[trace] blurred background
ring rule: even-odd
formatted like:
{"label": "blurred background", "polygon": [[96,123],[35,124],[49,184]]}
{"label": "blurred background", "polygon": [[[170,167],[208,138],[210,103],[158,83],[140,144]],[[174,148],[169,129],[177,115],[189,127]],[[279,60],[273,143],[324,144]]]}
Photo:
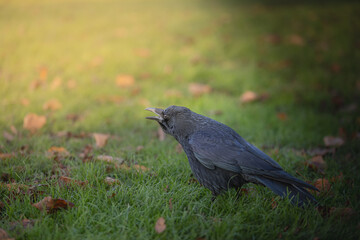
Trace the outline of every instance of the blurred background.
{"label": "blurred background", "polygon": [[62,0],[46,1],[38,0],[20,1],[0,1],[0,106],[1,110],[0,127],[3,131],[13,126],[22,130],[25,115],[32,113],[46,117],[46,124],[40,129],[40,133],[53,133],[64,130],[78,132],[101,132],[124,135],[141,143],[142,131],[157,128],[142,119],[149,114],[142,110],[146,107],[166,107],[173,104],[187,106],[193,110],[228,124],[249,140],[266,144],[307,146],[321,142],[326,134],[338,134],[340,128],[349,135],[357,134],[359,127],[358,107],[360,87],[359,70],[360,47],[359,34],[359,4],[354,1],[322,1],[315,3],[311,1],[256,1],[155,0],[151,1],[137,0]]}

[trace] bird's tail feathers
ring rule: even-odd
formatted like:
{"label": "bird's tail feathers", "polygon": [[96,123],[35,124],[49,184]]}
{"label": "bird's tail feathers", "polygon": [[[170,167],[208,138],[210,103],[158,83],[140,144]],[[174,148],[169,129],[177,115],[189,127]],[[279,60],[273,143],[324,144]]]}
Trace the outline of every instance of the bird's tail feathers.
{"label": "bird's tail feathers", "polygon": [[282,197],[286,197],[288,194],[290,200],[294,205],[303,206],[310,202],[316,204],[317,202],[313,195],[309,193],[306,189],[303,188],[303,186],[298,186],[295,184],[291,184],[283,182],[281,182],[263,177],[256,177],[257,180],[264,185],[272,190],[273,192]]}

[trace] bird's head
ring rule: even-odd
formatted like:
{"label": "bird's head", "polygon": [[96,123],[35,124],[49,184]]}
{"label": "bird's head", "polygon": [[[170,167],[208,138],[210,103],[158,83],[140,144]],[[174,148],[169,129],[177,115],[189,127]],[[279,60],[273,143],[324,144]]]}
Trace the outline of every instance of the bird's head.
{"label": "bird's head", "polygon": [[148,119],[157,121],[165,133],[169,134],[175,137],[176,139],[188,136],[191,132],[195,130],[196,126],[196,122],[193,116],[194,113],[189,109],[185,107],[177,106],[172,105],[164,110],[160,108],[146,108],[145,110],[151,111],[158,116],[145,117]]}

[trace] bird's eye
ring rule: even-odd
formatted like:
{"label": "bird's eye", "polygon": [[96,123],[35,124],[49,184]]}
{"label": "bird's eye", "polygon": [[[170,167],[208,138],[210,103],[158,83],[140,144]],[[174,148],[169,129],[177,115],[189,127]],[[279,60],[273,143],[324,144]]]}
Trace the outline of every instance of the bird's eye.
{"label": "bird's eye", "polygon": [[167,119],[168,121],[169,117],[168,115],[164,115],[163,117],[166,121]]}

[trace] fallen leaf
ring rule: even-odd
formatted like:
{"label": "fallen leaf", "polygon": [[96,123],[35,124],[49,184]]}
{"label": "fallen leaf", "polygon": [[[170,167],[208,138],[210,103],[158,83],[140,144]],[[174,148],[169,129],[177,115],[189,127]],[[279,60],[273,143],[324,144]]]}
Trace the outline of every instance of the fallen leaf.
{"label": "fallen leaf", "polygon": [[65,158],[63,157],[67,157],[71,154],[63,147],[59,147],[53,146],[49,148],[47,152],[47,157],[49,158],[60,157]]}
{"label": "fallen leaf", "polygon": [[183,148],[182,148],[181,144],[177,144],[175,147],[175,151],[178,153],[182,153],[183,152]]}
{"label": "fallen leaf", "polygon": [[21,221],[11,222],[10,224],[12,228],[14,228],[18,226],[20,226],[26,229],[31,228],[35,225],[36,220],[32,219],[22,219]]}
{"label": "fallen leaf", "polygon": [[324,169],[325,170],[327,165],[325,161],[324,161],[322,156],[320,155],[321,156],[316,156],[312,158],[304,164],[307,166],[307,167],[319,172],[324,173]]}
{"label": "fallen leaf", "polygon": [[53,90],[54,90],[61,86],[62,82],[62,79],[59,77],[55,77],[52,82],[50,86],[50,89]]}
{"label": "fallen leaf", "polygon": [[291,34],[293,35],[289,35],[287,38],[288,42],[293,45],[299,46],[303,46],[305,43],[304,39],[299,35],[295,34]]}
{"label": "fallen leaf", "polygon": [[39,70],[39,80],[44,81],[46,81],[48,74],[48,69],[45,67],[41,67]]}
{"label": "fallen leaf", "polygon": [[331,215],[344,219],[348,219],[356,215],[356,211],[352,208],[349,207],[341,208],[332,207],[330,210],[330,215]]}
{"label": "fallen leaf", "polygon": [[160,217],[156,222],[155,227],[155,231],[160,234],[160,233],[164,232],[166,228],[165,219],[162,217]]}
{"label": "fallen leaf", "polygon": [[93,156],[91,154],[93,150],[93,149],[92,145],[86,145],[83,149],[81,153],[80,152],[79,156],[82,160],[84,163],[89,161],[92,160]]}
{"label": "fallen leaf", "polygon": [[247,103],[252,102],[258,99],[258,95],[255,92],[251,91],[247,91],[243,93],[240,98],[240,102],[243,103]]}
{"label": "fallen leaf", "polygon": [[133,85],[134,85],[135,81],[134,77],[130,75],[118,75],[116,78],[116,85],[120,87],[129,87]]}
{"label": "fallen leaf", "polygon": [[1,160],[8,159],[9,159],[15,156],[15,153],[0,153],[0,158]]}
{"label": "fallen leaf", "polygon": [[157,137],[159,140],[160,141],[164,141],[166,137],[166,135],[160,126],[157,131]]}
{"label": "fallen leaf", "polygon": [[132,166],[134,167],[133,168],[137,170],[139,172],[145,172],[150,170],[146,167],[142,165],[136,164]]}
{"label": "fallen leaf", "polygon": [[28,130],[32,133],[34,133],[38,130],[42,128],[46,123],[46,117],[44,116],[39,115],[32,113],[30,113],[25,116],[23,124],[23,128]]}
{"label": "fallen leaf", "polygon": [[8,141],[10,142],[14,140],[15,137],[13,135],[6,131],[3,132],[3,137]]}
{"label": "fallen leaf", "polygon": [[165,94],[164,92],[165,97],[169,97],[182,98],[183,96],[182,92],[178,91],[180,90],[173,89],[169,89],[165,91]]}
{"label": "fallen leaf", "polygon": [[318,190],[319,188],[320,193],[325,193],[330,191],[331,187],[331,186],[328,180],[324,178],[320,178],[322,179],[317,179],[314,184],[314,185]]}
{"label": "fallen leaf", "polygon": [[30,101],[26,98],[22,98],[20,101],[20,102],[23,106],[27,106],[30,105]]}
{"label": "fallen leaf", "polygon": [[77,180],[64,176],[60,176],[59,178],[59,182],[60,181],[67,184],[75,184],[80,186],[84,186],[88,184],[88,181],[83,181]]}
{"label": "fallen leaf", "polygon": [[210,93],[212,90],[212,89],[209,85],[205,84],[197,83],[191,83],[189,86],[189,91],[193,96],[198,97],[202,95]]}
{"label": "fallen leaf", "polygon": [[120,181],[117,179],[112,178],[110,177],[106,177],[104,180],[105,183],[109,185],[120,184]]}
{"label": "fallen leaf", "polygon": [[144,146],[140,145],[136,147],[136,152],[139,152],[143,150],[144,148]]}
{"label": "fallen leaf", "polygon": [[277,201],[273,198],[272,199],[271,205],[272,209],[275,209],[278,205]]}
{"label": "fallen leaf", "polygon": [[149,100],[144,98],[142,98],[138,100],[138,103],[143,106],[146,107],[150,106],[151,104]]}
{"label": "fallen leaf", "polygon": [[207,113],[210,115],[212,115],[219,116],[223,114],[223,111],[221,110],[211,110]]}
{"label": "fallen leaf", "polygon": [[45,110],[49,110],[54,111],[58,110],[62,108],[62,104],[56,99],[52,99],[43,104],[43,109]]}
{"label": "fallen leaf", "polygon": [[102,161],[108,162],[109,163],[122,164],[124,161],[124,159],[122,158],[109,156],[107,155],[100,155],[95,159]]}
{"label": "fallen leaf", "polygon": [[324,140],[324,142],[325,146],[330,147],[338,147],[343,145],[344,144],[344,140],[342,138],[338,137],[329,136],[325,136],[323,140]]}
{"label": "fallen leaf", "polygon": [[334,183],[343,181],[343,174],[341,171],[340,174],[331,178],[331,182],[333,182]]}
{"label": "fallen leaf", "polygon": [[4,229],[0,228],[0,240],[15,240],[15,238],[11,238]]}
{"label": "fallen leaf", "polygon": [[60,209],[66,209],[74,207],[74,204],[68,201],[61,199],[54,199],[50,196],[47,196],[49,197],[46,197],[37,203],[31,204],[35,207],[41,211],[45,211],[48,213],[52,213]]}
{"label": "fallen leaf", "polygon": [[38,88],[44,84],[44,81],[40,80],[35,80],[31,82],[30,85],[30,89],[33,90],[37,89]]}
{"label": "fallen leaf", "polygon": [[99,56],[96,57],[92,59],[90,64],[92,67],[96,67],[101,65],[103,62],[103,58]]}
{"label": "fallen leaf", "polygon": [[77,85],[77,84],[75,80],[71,80],[67,81],[67,85],[66,83],[68,89],[74,89]]}
{"label": "fallen leaf", "polygon": [[334,73],[339,73],[341,70],[341,66],[337,63],[333,63],[330,68],[331,72]]}
{"label": "fallen leaf", "polygon": [[73,123],[80,120],[82,117],[78,114],[67,114],[66,116],[66,120],[72,121]]}
{"label": "fallen leaf", "polygon": [[275,34],[269,34],[267,35],[262,38],[263,40],[264,41],[268,43],[275,44],[273,45],[281,43],[282,41],[281,37],[279,35]]}
{"label": "fallen leaf", "polygon": [[107,144],[108,138],[111,136],[108,134],[94,133],[93,136],[96,142],[96,146],[100,148],[104,147]]}
{"label": "fallen leaf", "polygon": [[15,126],[13,125],[11,125],[10,128],[11,132],[16,135],[18,134],[18,132]]}
{"label": "fallen leaf", "polygon": [[137,56],[144,58],[145,58],[150,56],[150,50],[145,48],[140,48],[142,49],[137,49],[135,52]]}
{"label": "fallen leaf", "polygon": [[287,114],[283,112],[280,112],[276,114],[277,118],[282,121],[286,121],[288,118]]}
{"label": "fallen leaf", "polygon": [[172,202],[173,198],[170,198],[169,201],[169,209],[172,210],[173,209],[173,205]]}
{"label": "fallen leaf", "polygon": [[313,148],[315,149],[308,150],[307,153],[311,156],[323,156],[329,153],[334,154],[335,152],[335,148]]}

